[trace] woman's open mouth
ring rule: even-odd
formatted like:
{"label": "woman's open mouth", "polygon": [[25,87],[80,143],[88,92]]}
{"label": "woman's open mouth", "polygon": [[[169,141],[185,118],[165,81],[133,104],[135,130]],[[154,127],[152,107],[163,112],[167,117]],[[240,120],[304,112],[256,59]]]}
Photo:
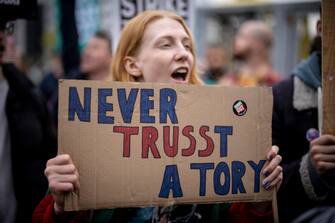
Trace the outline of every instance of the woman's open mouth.
{"label": "woman's open mouth", "polygon": [[171,76],[175,81],[183,83],[186,82],[188,73],[188,68],[184,67],[180,68],[179,68],[174,71],[171,75]]}

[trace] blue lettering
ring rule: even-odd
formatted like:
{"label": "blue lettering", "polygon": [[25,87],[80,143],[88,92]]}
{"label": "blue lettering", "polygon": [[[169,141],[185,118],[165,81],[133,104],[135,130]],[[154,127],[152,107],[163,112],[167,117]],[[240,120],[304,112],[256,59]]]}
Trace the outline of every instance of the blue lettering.
{"label": "blue lettering", "polygon": [[191,163],[190,168],[193,169],[199,169],[200,173],[200,181],[199,196],[205,196],[206,194],[206,171],[209,169],[214,169],[214,163]]}
{"label": "blue lettering", "polygon": [[141,89],[141,93],[140,108],[140,122],[143,123],[155,123],[155,117],[149,115],[150,109],[153,109],[154,107],[154,101],[149,99],[150,97],[154,95],[154,90],[152,89]]}
{"label": "blue lettering", "polygon": [[[216,194],[220,195],[224,195],[228,194],[230,187],[230,176],[229,169],[228,165],[224,162],[220,162],[215,169],[213,177],[214,185],[214,190]],[[224,183],[222,186],[221,181],[221,174],[224,173],[225,179]]]}
{"label": "blue lettering", "polygon": [[253,161],[247,161],[250,166],[251,166],[255,173],[254,178],[254,192],[260,192],[260,177],[261,171],[266,162],[266,160],[260,160],[258,164],[257,164]]}
{"label": "blue lettering", "polygon": [[215,126],[214,131],[216,133],[220,133],[220,157],[226,157],[227,155],[228,148],[227,141],[228,141],[227,139],[228,135],[232,135],[233,133],[233,127],[231,126]]}
{"label": "blue lettering", "polygon": [[68,120],[70,121],[74,121],[75,115],[76,113],[77,115],[79,120],[85,122],[90,122],[90,117],[91,97],[91,88],[85,87],[84,90],[84,106],[81,104],[76,87],[70,87],[69,90],[69,96],[68,115]]}
{"label": "blue lettering", "polygon": [[175,107],[177,99],[177,95],[175,90],[173,89],[168,88],[164,88],[160,90],[160,123],[167,123],[167,115],[169,115],[170,119],[173,124],[177,124],[178,122],[177,116],[176,114]]}
{"label": "blue lettering", "polygon": [[245,166],[243,162],[237,161],[232,161],[232,194],[237,194],[238,190],[241,193],[246,193],[242,180],[243,175],[244,177],[245,171]]}
{"label": "blue lettering", "polygon": [[134,88],[131,89],[127,100],[126,96],[126,92],[124,88],[116,90],[118,91],[118,100],[120,108],[121,113],[124,123],[131,123],[132,119],[133,112],[136,99],[138,93],[138,89],[134,89]]}
{"label": "blue lettering", "polygon": [[112,89],[110,88],[106,89],[98,89],[98,123],[107,124],[114,124],[114,117],[111,116],[107,116],[106,112],[109,111],[113,111],[113,104],[111,103],[107,103],[106,98],[106,97],[111,96],[112,96]]}
{"label": "blue lettering", "polygon": [[182,197],[183,195],[182,190],[180,185],[180,181],[177,166],[175,165],[167,165],[165,170],[162,184],[161,189],[159,195],[159,197],[164,198],[168,198],[169,196],[170,190],[172,190],[173,197]]}

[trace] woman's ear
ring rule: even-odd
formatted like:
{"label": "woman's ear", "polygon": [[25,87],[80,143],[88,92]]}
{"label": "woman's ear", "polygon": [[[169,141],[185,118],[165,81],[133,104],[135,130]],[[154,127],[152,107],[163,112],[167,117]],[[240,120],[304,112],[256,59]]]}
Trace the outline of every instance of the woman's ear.
{"label": "woman's ear", "polygon": [[137,78],[142,76],[142,73],[138,64],[135,58],[130,56],[127,56],[124,60],[125,68],[127,72],[128,73],[132,76]]}

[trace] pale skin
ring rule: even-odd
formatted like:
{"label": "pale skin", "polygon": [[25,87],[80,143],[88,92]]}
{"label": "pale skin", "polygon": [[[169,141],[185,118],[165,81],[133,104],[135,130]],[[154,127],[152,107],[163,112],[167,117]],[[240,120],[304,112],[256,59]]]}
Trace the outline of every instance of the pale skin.
{"label": "pale skin", "polygon": [[[238,71],[239,75],[242,75],[245,80],[256,78],[260,80],[264,78],[269,72],[272,68],[271,59],[271,48],[266,44],[266,40],[271,41],[272,37],[271,31],[264,23],[260,22],[245,22],[241,27],[235,37],[234,48],[234,54],[240,57],[244,58],[243,63],[239,66]],[[252,86],[258,83],[248,82],[244,84]],[[262,38],[256,37],[258,36],[262,36]]]}
{"label": "pale skin", "polygon": [[[131,75],[139,78],[144,82],[173,83],[185,84],[189,82],[191,70],[194,62],[194,58],[190,50],[191,45],[191,41],[188,35],[177,21],[165,18],[167,19],[161,19],[148,25],[144,34],[140,48],[140,49],[137,55],[133,57],[125,57],[125,64],[127,72]],[[179,70],[186,73],[185,76],[174,76],[173,73]]]}
{"label": "pale skin", "polygon": [[105,79],[108,75],[110,68],[110,64],[112,57],[112,55],[109,49],[109,46],[106,40],[96,37],[92,37],[87,44],[87,45],[81,57],[81,61],[80,68],[82,72],[87,73],[90,80],[101,80]]}
{"label": "pale skin", "polygon": [[[181,84],[188,83],[193,65],[194,61],[194,55],[190,52],[191,43],[190,38],[180,23],[170,18],[165,18],[154,21],[147,26],[142,40],[139,52],[135,56],[124,58],[125,66],[128,73],[136,77],[141,81],[146,82],[173,83],[177,83]],[[48,161],[45,174],[48,179],[50,190],[54,198],[54,209],[56,214],[61,214],[64,209],[64,194],[78,190],[80,186],[78,172],[70,156],[66,154],[62,154]],[[268,190],[274,187],[279,187],[283,179],[282,169],[279,165],[281,158],[278,154],[278,147],[274,146],[267,152],[267,157],[268,163],[262,172],[267,176],[262,183],[265,185],[268,181],[267,188]]]}

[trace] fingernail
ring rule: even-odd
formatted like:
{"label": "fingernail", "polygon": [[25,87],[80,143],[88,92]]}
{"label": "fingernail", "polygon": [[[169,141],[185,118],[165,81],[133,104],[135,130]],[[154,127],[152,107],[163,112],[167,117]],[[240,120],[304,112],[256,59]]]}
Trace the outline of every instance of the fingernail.
{"label": "fingernail", "polygon": [[264,175],[265,177],[269,176],[269,172],[265,171],[267,172],[264,172]]}
{"label": "fingernail", "polygon": [[272,186],[270,184],[264,189],[268,190],[271,190]]}
{"label": "fingernail", "polygon": [[263,182],[263,186],[266,190],[267,188],[270,184],[270,182],[265,181]]}

